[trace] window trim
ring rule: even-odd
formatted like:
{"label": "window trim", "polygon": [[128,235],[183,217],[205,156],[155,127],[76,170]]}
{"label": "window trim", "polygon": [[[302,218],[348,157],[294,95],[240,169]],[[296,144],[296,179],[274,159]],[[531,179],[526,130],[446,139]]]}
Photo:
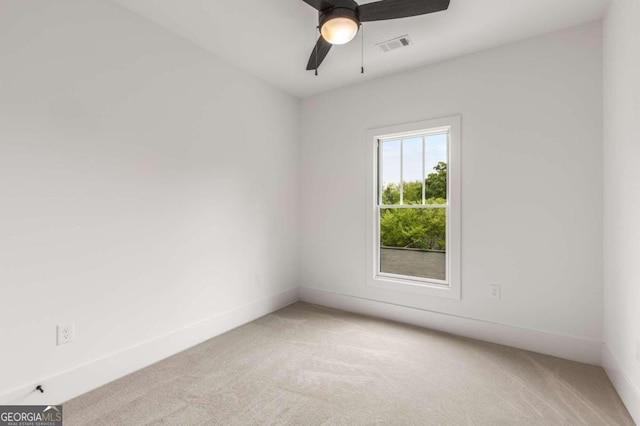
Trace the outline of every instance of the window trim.
{"label": "window trim", "polygon": [[[461,299],[460,266],[461,217],[461,119],[459,115],[449,117],[372,129],[367,132],[367,149],[368,159],[367,182],[367,285],[372,287],[454,299]],[[405,276],[379,272],[379,210],[380,206],[379,178],[381,178],[378,168],[379,155],[378,148],[379,141],[404,138],[418,134],[422,135],[442,133],[446,130],[449,134],[448,147],[447,218],[447,283],[436,279],[425,279],[417,277],[410,279]],[[424,205],[406,207],[417,208],[431,207]]]}

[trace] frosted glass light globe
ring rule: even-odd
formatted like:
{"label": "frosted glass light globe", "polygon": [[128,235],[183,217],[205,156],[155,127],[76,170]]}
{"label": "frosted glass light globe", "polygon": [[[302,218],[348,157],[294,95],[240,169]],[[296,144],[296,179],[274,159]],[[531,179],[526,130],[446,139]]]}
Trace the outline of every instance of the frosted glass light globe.
{"label": "frosted glass light globe", "polygon": [[322,37],[328,42],[335,45],[340,45],[345,44],[352,40],[356,35],[358,31],[358,24],[351,19],[343,17],[337,17],[327,21],[322,25],[321,30]]}

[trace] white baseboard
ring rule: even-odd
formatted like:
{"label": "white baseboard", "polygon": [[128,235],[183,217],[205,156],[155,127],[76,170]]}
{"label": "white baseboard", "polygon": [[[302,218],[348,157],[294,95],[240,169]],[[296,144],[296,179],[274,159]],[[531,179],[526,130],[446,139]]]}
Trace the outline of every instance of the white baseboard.
{"label": "white baseboard", "polygon": [[606,372],[634,421],[640,425],[640,389],[631,381],[629,376],[605,343],[603,346],[603,365]]}
{"label": "white baseboard", "polygon": [[[0,404],[31,405],[59,404],[168,357],[256,319],[297,301],[298,288],[292,288],[285,291],[232,310],[142,343],[91,361],[69,370],[57,373],[9,392],[0,396]],[[46,389],[44,394],[33,390],[38,383]]]}
{"label": "white baseboard", "polygon": [[305,287],[300,287],[299,292],[299,299],[305,302],[410,324],[489,342],[554,356],[579,362],[600,366],[602,361],[602,342],[594,340],[545,332],[480,320],[402,306]]}

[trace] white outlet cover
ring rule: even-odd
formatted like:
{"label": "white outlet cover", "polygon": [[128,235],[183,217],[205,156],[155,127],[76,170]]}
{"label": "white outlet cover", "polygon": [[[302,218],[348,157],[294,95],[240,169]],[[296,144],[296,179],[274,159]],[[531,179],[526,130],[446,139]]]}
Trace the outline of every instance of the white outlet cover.
{"label": "white outlet cover", "polygon": [[68,323],[62,324],[57,326],[57,345],[60,345],[72,342],[74,339],[74,323]]}
{"label": "white outlet cover", "polygon": [[490,285],[490,297],[498,299],[500,299],[500,286],[496,285]]}

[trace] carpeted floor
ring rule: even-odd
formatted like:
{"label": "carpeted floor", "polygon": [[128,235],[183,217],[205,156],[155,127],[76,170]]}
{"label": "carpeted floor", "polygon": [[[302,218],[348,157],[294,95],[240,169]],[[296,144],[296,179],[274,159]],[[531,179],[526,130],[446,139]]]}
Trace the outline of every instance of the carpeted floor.
{"label": "carpeted floor", "polygon": [[70,401],[64,404],[65,425],[283,425],[357,425],[368,424],[401,425],[634,425],[602,369],[538,354],[302,303],[296,303]]}

